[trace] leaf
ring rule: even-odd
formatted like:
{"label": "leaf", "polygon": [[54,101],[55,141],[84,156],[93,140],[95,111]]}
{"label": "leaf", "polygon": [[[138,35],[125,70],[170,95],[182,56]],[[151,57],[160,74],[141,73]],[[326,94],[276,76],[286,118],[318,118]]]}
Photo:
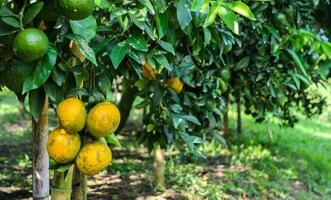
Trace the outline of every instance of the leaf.
{"label": "leaf", "polygon": [[211,33],[209,29],[207,28],[205,28],[203,29],[204,33],[204,46],[206,46],[210,44],[211,38]]}
{"label": "leaf", "polygon": [[189,9],[187,3],[186,5],[186,0],[179,0],[177,8],[177,18],[180,26],[183,31],[188,25],[189,25],[192,20],[192,17]]}
{"label": "leaf", "polygon": [[185,132],[181,132],[180,135],[182,139],[186,142],[189,148],[194,155],[198,157],[205,158],[207,157],[202,153],[202,152],[197,149],[197,147],[195,147],[195,144],[201,144],[205,142],[200,138],[196,136],[192,136]]}
{"label": "leaf", "polygon": [[227,143],[223,136],[222,136],[219,134],[214,132],[212,135],[215,140],[216,140],[225,146],[227,146]]}
{"label": "leaf", "polygon": [[122,147],[122,146],[119,141],[115,134],[113,132],[110,136],[106,137],[106,139],[107,143],[112,144],[113,144],[118,147]]}
{"label": "leaf", "polygon": [[9,8],[5,7],[1,7],[3,8],[0,8],[0,16],[3,17],[12,16],[19,17],[19,16],[12,12]]}
{"label": "leaf", "polygon": [[294,50],[288,49],[285,50],[289,53],[297,67],[299,68],[304,75],[304,76],[308,77],[307,73],[305,69],[305,67],[306,69],[305,64],[301,56],[297,54]]}
{"label": "leaf", "polygon": [[147,10],[153,15],[155,14],[155,10],[152,4],[149,0],[138,0],[139,2],[146,6]]}
{"label": "leaf", "polygon": [[46,92],[50,100],[51,100],[56,103],[57,103],[64,98],[64,93],[62,88],[56,85],[56,84],[52,79],[48,79],[48,80],[44,85],[45,92]]}
{"label": "leaf", "polygon": [[88,16],[88,17],[81,20],[70,20],[70,25],[73,32],[74,33],[81,36],[88,42],[95,37],[96,33],[97,27],[96,19],[92,16]]}
{"label": "leaf", "polygon": [[161,66],[166,68],[167,70],[172,71],[172,68],[169,63],[167,59],[164,55],[154,55],[154,57],[156,60]]}
{"label": "leaf", "polygon": [[169,43],[165,42],[161,40],[158,41],[158,42],[163,49],[173,54],[174,55],[175,55],[175,51],[173,45],[172,45]]}
{"label": "leaf", "polygon": [[219,16],[225,24],[230,30],[236,34],[239,34],[239,24],[236,15],[229,9],[221,4],[218,9],[218,14]]}
{"label": "leaf", "polygon": [[41,10],[44,4],[44,2],[38,2],[33,4],[26,10],[25,14],[24,12],[23,24],[27,24],[33,21],[33,20],[38,14]]}
{"label": "leaf", "polygon": [[97,6],[101,8],[101,9],[108,10],[111,6],[111,5],[108,0],[95,0],[96,7]]}
{"label": "leaf", "polygon": [[249,7],[245,4],[239,1],[236,1],[232,2],[226,4],[228,5],[230,9],[239,14],[252,20],[256,20],[255,16],[254,15],[251,11]]}
{"label": "leaf", "polygon": [[16,18],[12,17],[2,17],[1,20],[5,23],[11,26],[16,28],[20,28],[20,24],[18,20]]}
{"label": "leaf", "polygon": [[92,48],[88,45],[88,42],[84,39],[80,38],[76,38],[75,40],[78,47],[81,53],[91,62],[95,65],[98,66],[95,55],[95,53]]}
{"label": "leaf", "polygon": [[211,0],[193,0],[192,6],[191,7],[191,11],[196,12],[198,12],[204,10],[209,6],[209,1]]}
{"label": "leaf", "polygon": [[273,27],[269,25],[265,25],[264,27],[270,32],[275,39],[280,40],[280,35],[278,31],[279,30],[277,30]]}
{"label": "leaf", "polygon": [[203,27],[205,28],[214,22],[218,13],[218,9],[220,5],[220,3],[218,2],[217,2],[213,3],[213,4],[207,15],[205,20],[204,23]]}
{"label": "leaf", "polygon": [[124,58],[128,51],[128,46],[126,42],[121,42],[119,43],[118,43],[112,48],[110,53],[109,55],[113,65],[115,69],[117,69],[119,65]]}
{"label": "leaf", "polygon": [[134,35],[130,37],[126,40],[127,44],[128,44],[133,48],[140,51],[146,52],[148,51],[148,47],[146,42],[143,36],[144,35]]}
{"label": "leaf", "polygon": [[156,23],[156,25],[158,32],[159,39],[160,39],[166,35],[168,28],[168,17],[166,11],[165,13],[161,14],[163,13],[157,13],[154,18]]}
{"label": "leaf", "polygon": [[236,64],[235,70],[238,70],[246,68],[249,64],[250,62],[250,58],[251,57],[247,56],[243,58]]}
{"label": "leaf", "polygon": [[31,90],[38,88],[46,82],[56,62],[57,57],[57,53],[55,49],[53,47],[49,47],[48,51],[47,52],[43,57],[43,58],[39,60],[37,64],[36,69],[32,74],[28,76],[23,85],[23,93],[25,93]]}
{"label": "leaf", "polygon": [[331,58],[331,44],[327,42],[323,42],[322,44],[321,42],[321,46],[325,54],[330,58]]}
{"label": "leaf", "polygon": [[39,89],[36,89],[29,92],[29,108],[32,115],[35,121],[38,121],[41,116],[45,101],[45,93],[43,89],[43,88]]}
{"label": "leaf", "polygon": [[194,116],[190,115],[185,115],[181,116],[182,118],[195,124],[200,125],[201,125],[201,124],[198,119]]}

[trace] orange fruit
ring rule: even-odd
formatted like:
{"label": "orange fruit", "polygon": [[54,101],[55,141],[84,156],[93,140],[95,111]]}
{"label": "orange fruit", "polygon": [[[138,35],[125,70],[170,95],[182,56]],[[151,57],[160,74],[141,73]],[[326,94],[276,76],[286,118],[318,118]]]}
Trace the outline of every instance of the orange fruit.
{"label": "orange fruit", "polygon": [[59,104],[56,109],[57,116],[59,120],[59,122],[62,128],[71,133],[76,133],[81,131],[85,127],[86,117],[86,112],[84,104],[81,100],[71,97],[73,98],[68,98],[59,103]]}
{"label": "orange fruit", "polygon": [[63,164],[68,163],[74,160],[80,149],[81,143],[80,137],[79,134],[75,133],[69,133],[65,131],[65,130],[61,128],[58,128],[51,132],[48,139],[47,146],[48,153],[50,157],[51,158],[57,162]]}
{"label": "orange fruit", "polygon": [[58,5],[59,9],[66,18],[73,20],[80,20],[85,18],[92,14],[94,7],[94,0],[58,0]]}
{"label": "orange fruit", "polygon": [[79,153],[76,159],[76,165],[79,170],[82,174],[89,175],[94,175],[100,172],[104,169],[109,166],[112,160],[112,154],[110,148],[105,144],[99,141],[98,141],[87,144],[83,147]]}
{"label": "orange fruit", "polygon": [[49,42],[47,37],[45,33],[38,29],[34,28],[28,28],[18,33],[14,40],[13,46],[13,50],[16,56],[20,59],[27,62],[36,60],[44,56],[44,55],[47,51],[49,46]]}
{"label": "orange fruit", "polygon": [[166,86],[172,89],[178,94],[182,91],[183,87],[183,83],[181,81],[178,77],[174,77],[167,79],[165,82]]}
{"label": "orange fruit", "polygon": [[108,102],[102,102],[93,107],[90,111],[87,116],[87,129],[91,135],[95,136],[96,137],[105,137],[115,132],[119,125],[121,116],[120,117],[120,112],[117,107],[117,106],[112,103]]}
{"label": "orange fruit", "polygon": [[142,73],[143,77],[149,80],[155,80],[156,78],[156,72],[148,62],[145,62],[144,64]]}

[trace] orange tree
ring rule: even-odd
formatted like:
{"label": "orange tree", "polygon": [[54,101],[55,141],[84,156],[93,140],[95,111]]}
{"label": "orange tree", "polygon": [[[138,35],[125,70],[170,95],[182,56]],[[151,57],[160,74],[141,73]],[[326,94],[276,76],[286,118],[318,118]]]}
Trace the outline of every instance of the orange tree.
{"label": "orange tree", "polygon": [[[309,116],[321,113],[325,102],[324,97],[308,88],[312,85],[323,86],[330,70],[331,45],[326,34],[328,31],[326,23],[321,23],[327,19],[326,14],[319,10],[331,5],[325,2],[312,1],[308,0],[304,1],[295,1],[277,0],[266,2],[250,2],[248,4],[258,19],[249,23],[243,22],[243,34],[240,35],[240,46],[236,46],[232,51],[224,56],[225,63],[228,65],[231,72],[231,86],[230,93],[236,97],[236,101],[240,103],[241,97],[245,109],[245,113],[254,116],[257,122],[261,122],[267,119],[271,115],[280,118],[283,124],[293,126],[297,120],[296,115],[300,109],[305,115]],[[240,130],[240,121],[238,124]]]}
{"label": "orange tree", "polygon": [[[112,158],[111,152],[105,142],[120,145],[113,132],[120,126],[120,117],[124,123],[133,100],[132,94],[143,99],[136,108],[143,108],[147,111],[144,120],[145,134],[141,136],[149,148],[171,145],[175,141],[183,141],[196,156],[205,157],[195,146],[204,142],[201,137],[204,132],[217,128],[226,103],[221,95],[228,89],[228,74],[221,71],[225,66],[222,60],[222,55],[230,51],[239,31],[238,14],[252,20],[256,19],[248,7],[242,2],[189,1],[185,0],[173,1],[158,0],[152,2],[148,0],[110,2],[106,0],[91,0],[77,1],[71,0],[45,1],[1,1],[0,17],[1,85],[7,87],[15,92],[19,100],[28,102],[34,123],[33,132],[39,133],[34,138],[34,168],[40,169],[47,175],[48,163],[37,164],[40,156],[47,162],[45,151],[46,143],[45,126],[48,102],[56,111],[60,126],[51,133],[47,143],[48,152],[51,157],[51,168],[55,169],[52,190],[52,198],[69,198],[72,184],[72,199],[86,198],[86,175],[93,175],[108,166]],[[48,177],[41,177],[40,173],[33,178],[47,178],[45,183],[34,181],[34,190],[43,189],[41,193],[34,193],[34,198],[47,199],[48,191]],[[117,107],[109,101],[115,101],[118,89],[122,90],[122,98]],[[216,138],[221,139],[219,135],[213,134]]]}

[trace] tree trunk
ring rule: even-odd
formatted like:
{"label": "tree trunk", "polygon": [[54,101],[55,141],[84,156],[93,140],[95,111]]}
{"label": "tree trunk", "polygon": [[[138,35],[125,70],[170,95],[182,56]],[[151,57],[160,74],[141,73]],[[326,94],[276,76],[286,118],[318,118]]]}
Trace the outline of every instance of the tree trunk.
{"label": "tree trunk", "polygon": [[238,90],[236,94],[236,98],[237,112],[237,133],[239,136],[242,132],[242,127],[241,112],[241,97],[240,90]]}
{"label": "tree trunk", "polygon": [[226,110],[223,116],[223,120],[224,132],[224,136],[225,138],[229,137],[230,133],[229,128],[229,120],[228,116],[229,106],[229,102],[230,98],[229,97],[229,93],[227,93],[226,96]]}
{"label": "tree trunk", "polygon": [[32,162],[33,168],[33,199],[38,200],[44,200],[49,199],[49,159],[46,146],[48,138],[48,98],[46,94],[44,105],[40,119],[36,121],[32,118],[33,134],[33,164]]}
{"label": "tree trunk", "polygon": [[71,196],[72,188],[72,182],[74,167],[74,165],[73,165],[67,170],[69,171],[63,172],[55,171],[54,174],[53,179],[51,199],[54,200],[69,200]]}
{"label": "tree trunk", "polygon": [[80,173],[80,172],[76,166],[75,167],[73,175],[72,189],[72,193],[71,200],[87,200],[87,176]]}
{"label": "tree trunk", "polygon": [[125,125],[128,118],[134,101],[138,90],[136,87],[132,86],[127,83],[123,81],[123,85],[122,96],[120,101],[118,105],[119,110],[121,115],[121,120],[118,128],[116,132],[117,133],[119,133]]}
{"label": "tree trunk", "polygon": [[159,146],[154,149],[154,172],[155,182],[157,187],[161,187],[164,188],[165,186],[164,168],[164,155],[162,150]]}

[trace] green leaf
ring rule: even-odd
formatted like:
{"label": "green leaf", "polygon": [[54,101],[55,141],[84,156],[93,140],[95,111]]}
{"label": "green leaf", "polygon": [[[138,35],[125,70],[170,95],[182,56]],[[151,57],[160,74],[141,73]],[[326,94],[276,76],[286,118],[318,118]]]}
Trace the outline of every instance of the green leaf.
{"label": "green leaf", "polygon": [[188,25],[189,25],[192,20],[192,17],[189,9],[187,3],[186,5],[186,0],[179,0],[177,8],[177,18],[180,26],[183,31]]}
{"label": "green leaf", "polygon": [[117,43],[112,49],[109,55],[113,65],[115,69],[117,69],[119,65],[124,58],[128,51],[128,46],[126,42],[120,42],[122,43]]}
{"label": "green leaf", "polygon": [[298,55],[295,51],[290,49],[286,49],[287,52],[289,53],[297,67],[299,68],[304,75],[304,76],[308,77],[305,67],[305,63],[300,55]]}
{"label": "green leaf", "polygon": [[111,5],[108,0],[95,0],[96,7],[97,6],[101,8],[101,9],[108,10],[111,6]]}
{"label": "green leaf", "polygon": [[173,46],[169,43],[165,42],[161,40],[158,41],[158,42],[163,49],[173,54],[174,55],[175,55],[175,51]]}
{"label": "green leaf", "polygon": [[18,20],[16,18],[12,17],[2,17],[1,20],[5,23],[11,26],[16,28],[20,28],[20,24]]}
{"label": "green leaf", "polygon": [[222,136],[219,134],[214,132],[212,135],[215,140],[216,140],[225,146],[227,146],[227,143],[223,136]]}
{"label": "green leaf", "polygon": [[172,71],[172,68],[169,63],[167,59],[164,55],[155,55],[153,56],[155,59],[161,66],[166,68],[167,70]]}
{"label": "green leaf", "polygon": [[276,30],[273,26],[267,25],[263,26],[270,32],[275,39],[280,40],[280,35],[278,31],[279,30]]}
{"label": "green leaf", "polygon": [[254,15],[251,11],[249,7],[245,4],[239,1],[235,1],[233,2],[227,3],[227,4],[231,10],[232,9],[235,12],[239,14],[252,20],[256,20],[256,19]]}
{"label": "green leaf", "polygon": [[33,20],[38,14],[41,10],[44,4],[44,2],[38,2],[33,4],[26,10],[26,12],[24,14],[23,20],[23,24],[27,24],[33,21]]}
{"label": "green leaf", "polygon": [[211,33],[209,29],[207,28],[205,28],[203,29],[204,33],[204,46],[206,46],[210,44],[211,38]]}
{"label": "green leaf", "polygon": [[95,65],[98,66],[95,55],[95,53],[92,48],[88,45],[88,42],[84,39],[80,38],[76,38],[76,40],[75,40],[78,47],[81,53],[91,62]]}
{"label": "green leaf", "polygon": [[232,11],[226,7],[222,5],[218,7],[218,14],[219,16],[228,28],[236,34],[239,34],[239,24],[236,16],[233,11]]}
{"label": "green leaf", "polygon": [[160,39],[166,35],[168,28],[168,17],[166,11],[165,13],[161,14],[163,13],[157,13],[154,18],[156,23],[156,26],[158,31],[158,35],[159,39]]}
{"label": "green leaf", "polygon": [[57,53],[55,49],[51,47],[50,46],[47,52],[42,59],[39,60],[36,67],[35,71],[30,75],[27,78],[24,82],[23,87],[23,93],[25,93],[31,90],[36,89],[43,85],[47,80],[56,62],[57,57]]}
{"label": "green leaf", "polygon": [[322,44],[321,42],[321,46],[325,54],[330,58],[331,58],[331,44],[327,42],[323,42]]}
{"label": "green leaf", "polygon": [[29,92],[29,108],[32,115],[35,121],[38,121],[41,116],[44,105],[45,99],[45,93],[43,89],[43,88],[39,89],[36,89]]}
{"label": "green leaf", "polygon": [[18,17],[18,15],[17,15],[10,10],[10,9],[6,7],[2,7],[1,9],[0,7],[0,16],[2,17],[13,16]]}
{"label": "green leaf", "polygon": [[107,143],[112,144],[113,144],[118,147],[122,147],[122,146],[119,141],[115,134],[114,133],[109,136],[107,137],[106,138]]}
{"label": "green leaf", "polygon": [[205,28],[214,22],[218,13],[218,9],[220,5],[220,3],[218,2],[217,2],[213,3],[213,4],[207,15],[205,20],[204,23],[203,27]]}
{"label": "green leaf", "polygon": [[92,16],[90,16],[81,20],[70,20],[70,25],[73,32],[74,33],[81,36],[88,42],[95,37],[96,33],[97,27],[96,19]]}
{"label": "green leaf", "polygon": [[130,37],[126,40],[127,44],[128,44],[133,48],[140,51],[146,52],[148,51],[148,47],[146,42],[143,36],[144,35],[134,35]]}
{"label": "green leaf", "polygon": [[146,6],[147,10],[153,15],[155,14],[155,10],[152,4],[149,0],[138,0],[139,2]]}
{"label": "green leaf", "polygon": [[182,115],[181,117],[186,120],[198,125],[202,125],[201,124],[198,119],[194,116],[190,115]]}
{"label": "green leaf", "polygon": [[44,85],[45,92],[46,92],[50,100],[51,100],[56,103],[57,103],[64,98],[64,92],[62,88],[56,85],[56,84],[52,79],[48,79],[48,80]]}
{"label": "green leaf", "polygon": [[198,157],[205,158],[207,157],[200,151],[199,151],[195,145],[196,144],[202,144],[205,142],[202,139],[196,136],[192,136],[185,132],[181,132],[180,135],[182,139],[186,142],[189,148],[194,155]]}
{"label": "green leaf", "polygon": [[193,55],[198,55],[201,50],[203,46],[203,42],[201,36],[198,34],[196,38],[194,39],[193,50]]}
{"label": "green leaf", "polygon": [[196,12],[198,12],[204,10],[209,6],[209,1],[211,0],[193,0],[192,6],[191,7],[191,11]]}
{"label": "green leaf", "polygon": [[250,62],[250,58],[251,57],[247,56],[243,58],[236,64],[235,70],[238,70],[246,68],[249,64]]}

